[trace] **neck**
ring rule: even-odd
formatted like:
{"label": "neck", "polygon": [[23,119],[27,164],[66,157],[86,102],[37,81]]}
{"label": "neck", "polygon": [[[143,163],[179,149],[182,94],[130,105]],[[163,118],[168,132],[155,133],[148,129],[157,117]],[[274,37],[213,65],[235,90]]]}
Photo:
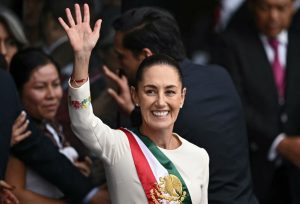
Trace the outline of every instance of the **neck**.
{"label": "neck", "polygon": [[173,134],[173,128],[165,129],[161,130],[155,129],[149,129],[149,128],[142,125],[139,130],[141,134],[147,137],[158,146],[164,149],[174,149],[178,148],[181,144],[180,140]]}

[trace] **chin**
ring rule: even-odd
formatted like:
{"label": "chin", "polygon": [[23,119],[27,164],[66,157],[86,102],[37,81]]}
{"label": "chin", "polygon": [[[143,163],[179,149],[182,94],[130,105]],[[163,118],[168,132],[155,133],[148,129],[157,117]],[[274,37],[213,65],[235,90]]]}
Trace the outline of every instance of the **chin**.
{"label": "chin", "polygon": [[167,123],[154,123],[148,126],[155,130],[159,130],[170,129],[168,128],[173,127],[173,124]]}
{"label": "chin", "polygon": [[48,113],[50,114],[46,114],[44,117],[44,119],[49,120],[54,120],[55,118],[56,113]]}

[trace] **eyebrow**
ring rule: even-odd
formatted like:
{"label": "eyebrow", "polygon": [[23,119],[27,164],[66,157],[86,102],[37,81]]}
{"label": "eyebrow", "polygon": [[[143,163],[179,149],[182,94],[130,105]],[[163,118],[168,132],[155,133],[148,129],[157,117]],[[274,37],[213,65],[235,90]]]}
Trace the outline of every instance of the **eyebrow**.
{"label": "eyebrow", "polygon": [[[45,81],[40,81],[42,80],[38,79],[34,82],[37,83],[45,83]],[[60,78],[55,78],[57,79],[52,80],[52,82],[60,81]],[[47,82],[46,81],[46,83],[47,83]]]}
{"label": "eyebrow", "polygon": [[[157,86],[150,84],[149,85],[145,85],[144,88],[156,88]],[[170,89],[173,88],[177,88],[177,86],[173,85],[169,85],[164,88]]]}

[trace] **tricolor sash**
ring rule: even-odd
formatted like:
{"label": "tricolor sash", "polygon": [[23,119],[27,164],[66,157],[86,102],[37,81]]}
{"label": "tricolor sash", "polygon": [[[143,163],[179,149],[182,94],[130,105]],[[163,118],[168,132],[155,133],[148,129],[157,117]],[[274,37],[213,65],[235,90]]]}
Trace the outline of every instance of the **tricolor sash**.
{"label": "tricolor sash", "polygon": [[137,129],[127,130],[129,129],[120,128],[126,135],[128,139],[137,173],[145,193],[148,200],[149,204],[192,204],[189,192],[185,183],[180,174],[173,163],[168,158],[148,137],[141,135]]}

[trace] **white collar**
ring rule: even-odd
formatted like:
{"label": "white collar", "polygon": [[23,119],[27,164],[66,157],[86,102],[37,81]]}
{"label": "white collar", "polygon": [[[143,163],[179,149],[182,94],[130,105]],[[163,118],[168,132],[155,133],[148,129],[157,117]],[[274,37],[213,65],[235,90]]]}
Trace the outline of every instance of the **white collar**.
{"label": "white collar", "polygon": [[[278,34],[276,38],[278,41],[280,45],[287,45],[288,43],[288,34],[287,30],[284,30],[282,31]],[[263,42],[267,42],[268,41],[268,37],[263,34],[260,35],[260,36],[263,41]]]}

